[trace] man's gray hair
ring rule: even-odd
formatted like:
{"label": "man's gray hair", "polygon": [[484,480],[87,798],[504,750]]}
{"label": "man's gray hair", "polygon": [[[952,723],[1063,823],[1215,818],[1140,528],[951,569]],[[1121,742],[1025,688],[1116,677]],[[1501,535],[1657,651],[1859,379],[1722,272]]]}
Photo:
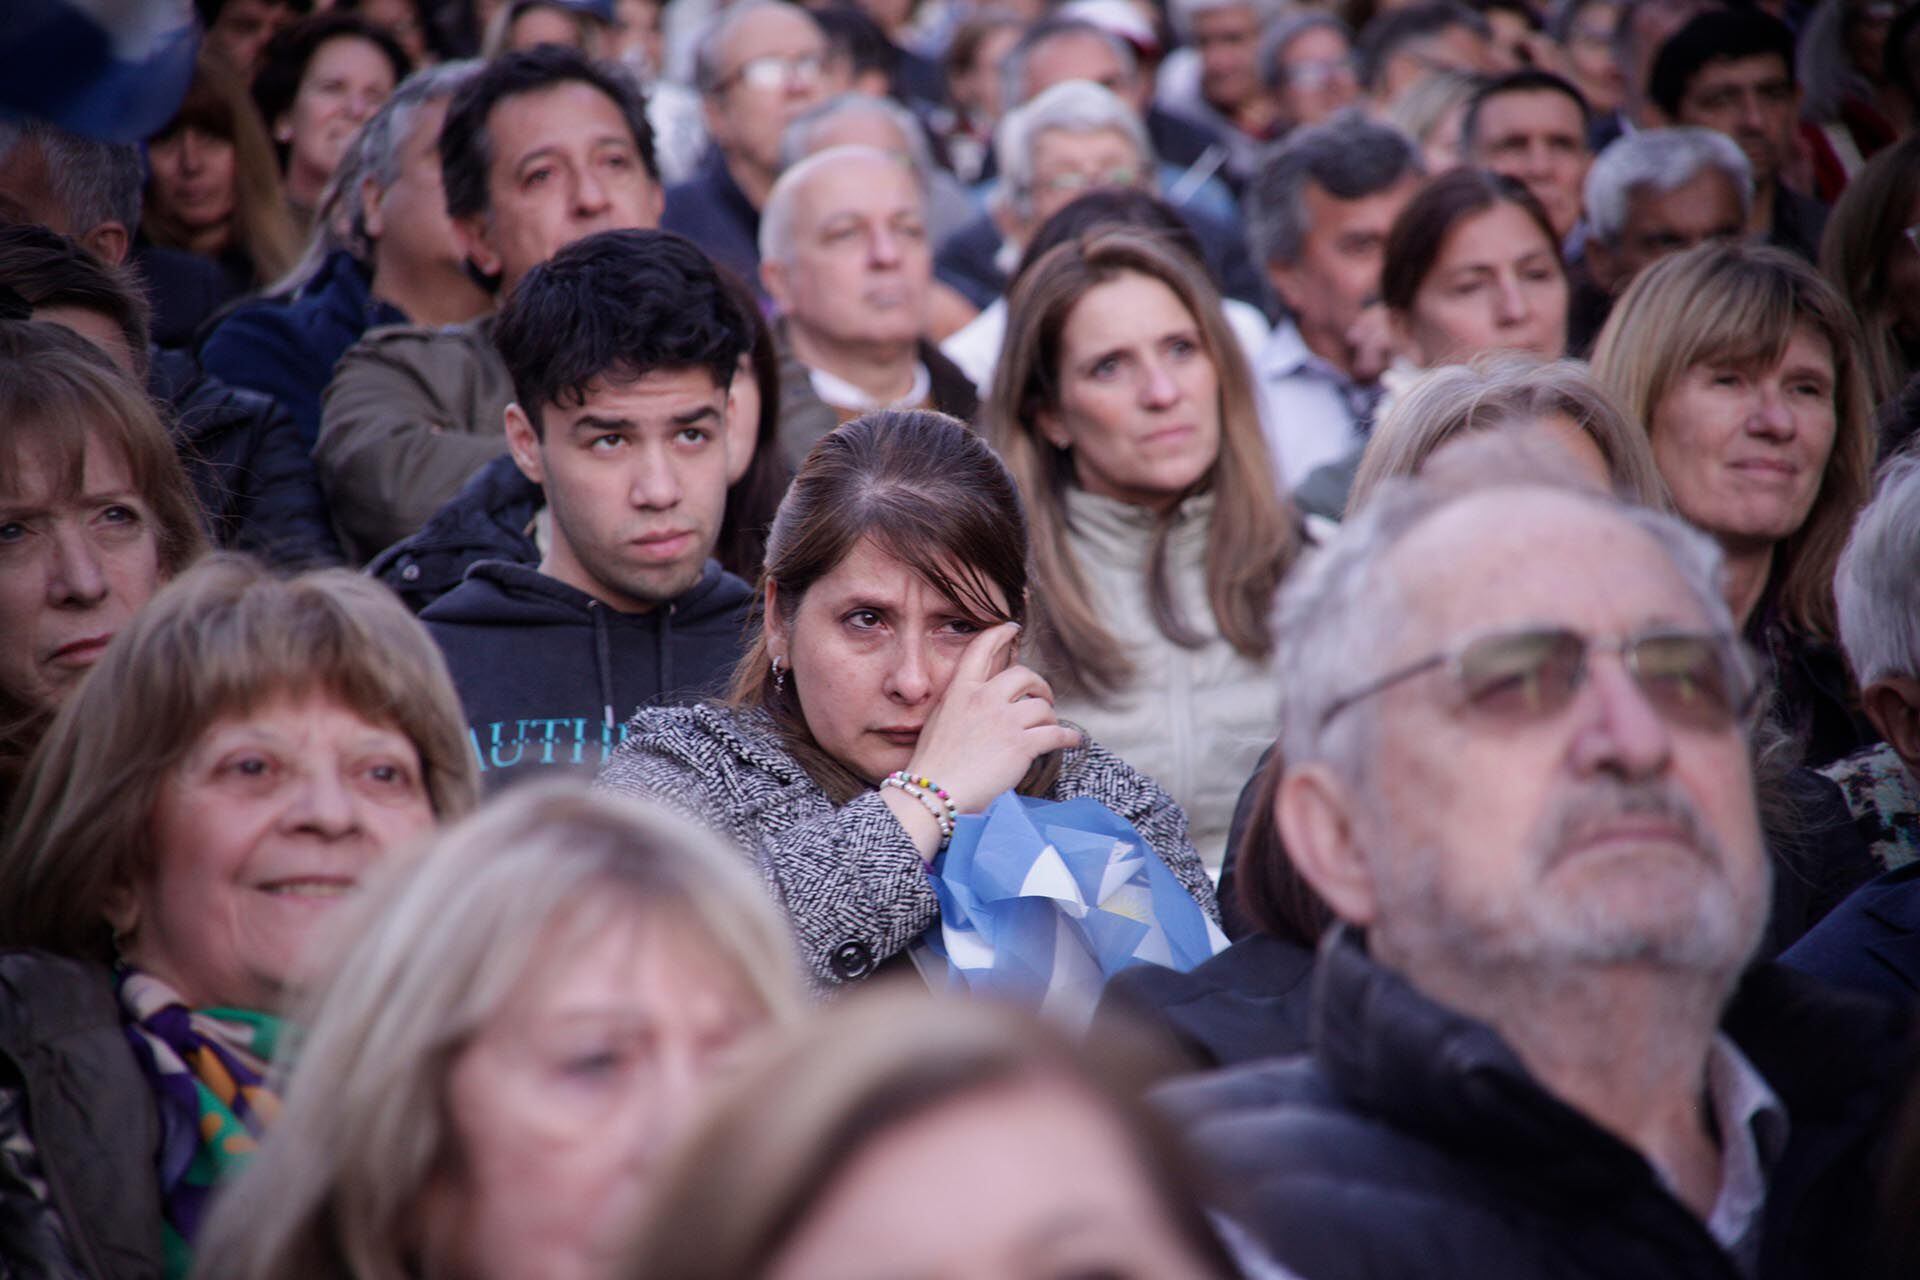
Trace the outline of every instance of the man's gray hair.
{"label": "man's gray hair", "polygon": [[[782,173],[771,189],[762,212],[758,235],[758,247],[762,262],[791,262],[793,253],[795,206],[800,190],[815,176],[838,165],[856,160],[865,163],[895,164],[918,178],[910,163],[898,154],[863,145],[843,145],[829,148],[800,160]],[[924,207],[927,189],[925,183],[915,180]]]}
{"label": "man's gray hair", "polygon": [[1290,45],[1301,36],[1315,30],[1323,29],[1335,32],[1351,47],[1353,40],[1351,31],[1347,24],[1331,14],[1315,10],[1296,10],[1284,14],[1266,26],[1261,42],[1258,63],[1263,82],[1270,90],[1285,87],[1281,59]]}
{"label": "man's gray hair", "polygon": [[1139,74],[1137,57],[1131,45],[1123,38],[1108,29],[1083,18],[1055,17],[1042,20],[1029,28],[1003,57],[1000,69],[1003,107],[1009,111],[1027,102],[1026,85],[1027,69],[1034,51],[1046,44],[1061,38],[1093,39],[1109,47],[1131,77]]}
{"label": "man's gray hair", "polygon": [[[369,176],[382,194],[402,177],[402,152],[423,107],[449,98],[485,65],[481,59],[469,59],[445,63],[410,74],[354,138],[342,163],[355,167],[354,186]],[[361,203],[355,190],[343,196],[351,201],[349,247],[364,259],[371,249]],[[429,158],[436,167],[439,163],[437,150],[430,150]]]}
{"label": "man's gray hair", "polygon": [[737,28],[756,14],[776,10],[797,15],[810,23],[814,22],[812,15],[798,5],[782,0],[739,0],[708,21],[696,39],[693,55],[693,85],[702,96],[709,96],[719,90],[726,44]]}
{"label": "man's gray hair", "polygon": [[1298,261],[1309,228],[1304,193],[1310,181],[1338,200],[1358,200],[1389,189],[1406,178],[1424,173],[1419,147],[1397,128],[1369,119],[1357,109],[1348,109],[1317,125],[1297,129],[1265,154],[1248,193],[1248,236],[1257,262],[1291,264]]}
{"label": "man's gray hair", "polygon": [[1143,169],[1152,169],[1154,154],[1144,126],[1130,106],[1104,87],[1088,81],[1070,81],[1055,85],[1003,117],[995,133],[995,153],[1002,184],[997,197],[1023,217],[1032,213],[1035,176],[1034,165],[1035,143],[1040,134],[1053,129],[1080,135],[1110,130],[1121,133],[1133,145]]}
{"label": "man's gray hair", "polygon": [[1895,676],[1920,677],[1920,546],[1920,455],[1905,455],[1889,461],[1883,469],[1876,494],[1857,519],[1836,569],[1835,588],[1841,644],[1861,686]]}
{"label": "man's gray hair", "polygon": [[864,113],[880,116],[893,124],[902,136],[907,153],[924,189],[931,183],[934,161],[923,128],[914,113],[894,99],[856,92],[847,92],[814,105],[793,120],[782,134],[780,153],[782,169],[791,168],[816,150],[814,141],[824,123],[841,116]]}
{"label": "man's gray hair", "polygon": [[76,134],[41,120],[0,120],[0,164],[4,164],[15,148],[24,143],[37,143],[44,158],[51,191],[67,212],[70,233],[79,238],[104,222],[119,222],[132,237],[141,223],[144,172],[138,148],[131,144],[107,143]]}
{"label": "man's gray hair", "polygon": [[1603,244],[1617,245],[1625,229],[1632,193],[1646,187],[1664,195],[1677,189],[1712,168],[1726,175],[1736,190],[1744,220],[1753,200],[1753,178],[1750,164],[1738,143],[1717,131],[1693,126],[1641,130],[1616,139],[1601,152],[1590,168],[1584,184],[1584,202],[1592,234]]}
{"label": "man's gray hair", "polygon": [[[1374,725],[1369,703],[1361,703],[1329,724],[1323,723],[1334,703],[1379,676],[1394,658],[1394,638],[1406,627],[1406,606],[1387,561],[1412,531],[1455,502],[1502,487],[1543,484],[1524,478],[1524,464],[1518,473],[1479,479],[1417,477],[1384,481],[1368,504],[1290,572],[1280,594],[1276,632],[1280,638],[1274,675],[1280,691],[1280,747],[1288,768],[1315,762],[1326,764],[1351,783],[1365,784]],[[1672,516],[1581,489],[1567,488],[1566,501],[1594,503],[1651,536],[1665,552],[1707,616],[1707,629],[1729,635],[1737,630],[1720,590],[1722,555],[1715,541]]]}
{"label": "man's gray hair", "polygon": [[1192,20],[1196,16],[1224,8],[1249,7],[1255,12],[1258,29],[1263,30],[1286,11],[1282,0],[1169,0],[1167,11],[1171,25],[1184,43],[1192,42]]}

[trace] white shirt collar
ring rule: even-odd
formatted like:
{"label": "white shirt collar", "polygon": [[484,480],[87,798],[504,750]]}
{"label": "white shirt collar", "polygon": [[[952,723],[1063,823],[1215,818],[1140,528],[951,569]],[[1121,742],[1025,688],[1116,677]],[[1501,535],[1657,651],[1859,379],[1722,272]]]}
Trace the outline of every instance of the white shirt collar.
{"label": "white shirt collar", "polygon": [[1343,389],[1350,385],[1352,380],[1344,373],[1308,347],[1295,321],[1290,317],[1283,317],[1273,329],[1257,360],[1257,375],[1261,381],[1278,381],[1304,376],[1326,380]]}
{"label": "white shirt collar", "polygon": [[888,402],[878,401],[856,386],[824,370],[809,365],[808,372],[814,392],[825,403],[836,408],[863,413],[893,408],[911,408],[926,403],[931,389],[930,371],[924,361],[915,361],[912,385],[904,397]]}
{"label": "white shirt collar", "polygon": [[[1744,1275],[1757,1275],[1761,1215],[1765,1205],[1767,1177],[1786,1146],[1789,1124],[1785,1107],[1755,1067],[1727,1035],[1717,1032],[1710,1046],[1706,1067],[1706,1097],[1720,1142],[1720,1184],[1705,1224],[1712,1237],[1729,1253]],[[1670,1190],[1673,1183],[1657,1165],[1655,1170]]]}

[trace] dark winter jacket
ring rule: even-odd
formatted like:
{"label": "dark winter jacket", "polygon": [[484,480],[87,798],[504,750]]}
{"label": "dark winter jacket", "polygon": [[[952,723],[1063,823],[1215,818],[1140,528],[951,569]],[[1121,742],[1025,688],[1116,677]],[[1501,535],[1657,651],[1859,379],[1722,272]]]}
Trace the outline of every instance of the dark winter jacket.
{"label": "dark winter jacket", "polygon": [[158,1280],[162,1273],[162,1213],[158,1168],[160,1121],[151,1088],[127,1042],[110,974],[102,967],[42,952],[14,951],[0,954],[0,1276],[55,1280]]}
{"label": "dark winter jacket", "polygon": [[543,489],[526,478],[510,455],[503,455],[486,465],[415,534],[393,545],[372,560],[366,571],[394,590],[415,614],[460,585],[470,567],[486,559],[531,566],[541,558],[529,528],[544,503]]}
{"label": "dark winter jacket", "polygon": [[228,278],[219,265],[202,255],[161,247],[137,239],[126,263],[144,284],[153,311],[149,332],[151,340],[161,348],[175,349],[190,348],[199,329],[231,296]]}
{"label": "dark winter jacket", "polygon": [[172,409],[174,444],[206,516],[211,538],[218,547],[251,552],[276,565],[303,567],[339,564],[341,555],[311,461],[285,411],[264,395],[232,387],[200,370],[188,354],[153,349],[151,353],[148,392]]}
{"label": "dark winter jacket", "polygon": [[1307,1049],[1314,952],[1291,941],[1259,932],[1246,937],[1186,973],[1156,964],[1134,964],[1108,981],[1095,1020],[1124,1019],[1164,1032],[1177,1048],[1201,1068],[1222,1067],[1298,1053]]}
{"label": "dark winter jacket", "polygon": [[[1308,1280],[1546,1280],[1737,1279],[1736,1264],[1640,1154],[1540,1087],[1496,1031],[1433,1002],[1369,958],[1353,930],[1332,930],[1316,964],[1310,1055],[1264,1062],[1167,1086],[1160,1098],[1241,1195],[1233,1211],[1280,1262]],[[1782,1101],[1789,1117],[1785,1146],[1770,1172],[1760,1226],[1760,1280],[1860,1276],[1873,1218],[1878,1144],[1909,1076],[1908,1019],[1901,1010],[1829,988],[1778,966],[1761,965],[1743,983],[1721,1025]]]}
{"label": "dark winter jacket", "polygon": [[275,299],[250,302],[232,312],[214,327],[199,351],[202,367],[231,386],[257,391],[275,400],[290,413],[305,451],[310,453],[317,439],[322,397],[340,357],[372,326],[410,323],[403,311],[371,296],[369,272],[347,250],[332,253],[296,300]]}
{"label": "dark winter jacket", "polygon": [[646,613],[624,613],[530,566],[481,561],[462,584],[420,615],[444,654],[467,715],[483,781],[491,790],[551,769],[572,769],[589,776],[603,764],[631,718],[643,707],[684,702],[722,693],[741,654],[752,590],[710,560],[699,583],[679,597]]}
{"label": "dark winter jacket", "polygon": [[1781,957],[1783,963],[1835,985],[1874,994],[1906,1005],[1920,1000],[1920,863],[1910,863],[1880,877],[1855,893]]}
{"label": "dark winter jacket", "polygon": [[758,231],[761,214],[734,181],[718,148],[711,148],[692,177],[667,189],[660,228],[690,239],[716,263],[728,269],[759,294],[763,292],[759,271]]}

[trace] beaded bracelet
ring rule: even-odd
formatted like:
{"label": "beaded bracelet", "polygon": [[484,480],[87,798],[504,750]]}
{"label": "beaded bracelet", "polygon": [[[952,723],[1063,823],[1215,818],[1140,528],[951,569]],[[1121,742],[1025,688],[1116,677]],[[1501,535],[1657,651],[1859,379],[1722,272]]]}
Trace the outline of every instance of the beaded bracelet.
{"label": "beaded bracelet", "polygon": [[902,791],[921,803],[935,820],[941,836],[939,849],[944,850],[950,842],[955,829],[957,810],[947,793],[924,778],[917,778],[903,771],[896,771],[882,780],[881,788],[893,787]]}
{"label": "beaded bracelet", "polygon": [[914,776],[901,769],[893,775],[903,782],[917,786],[932,794],[943,807],[949,822],[956,822],[958,815],[957,807],[946,790],[924,776]]}

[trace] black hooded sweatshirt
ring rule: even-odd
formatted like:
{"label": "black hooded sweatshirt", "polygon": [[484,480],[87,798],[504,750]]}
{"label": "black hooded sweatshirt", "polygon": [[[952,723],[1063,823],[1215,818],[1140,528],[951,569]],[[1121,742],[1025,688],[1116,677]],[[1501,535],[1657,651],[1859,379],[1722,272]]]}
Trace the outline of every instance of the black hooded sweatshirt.
{"label": "black hooded sweatshirt", "polygon": [[628,722],[642,706],[684,703],[722,694],[743,649],[752,589],[710,559],[695,587],[646,613],[624,613],[530,566],[490,560],[473,565],[462,584],[420,614],[445,656],[466,714],[484,785],[490,791],[538,775],[565,769],[590,778],[625,734]]}

